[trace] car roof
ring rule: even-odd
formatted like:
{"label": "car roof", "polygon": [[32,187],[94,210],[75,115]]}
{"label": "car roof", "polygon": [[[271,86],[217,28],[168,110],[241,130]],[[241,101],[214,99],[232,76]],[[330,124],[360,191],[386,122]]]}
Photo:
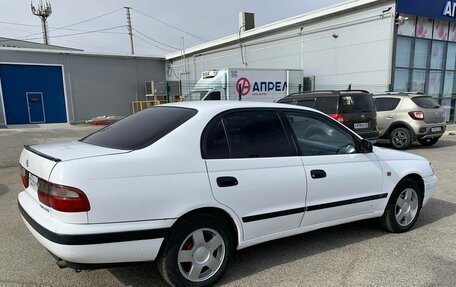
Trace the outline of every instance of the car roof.
{"label": "car roof", "polygon": [[187,101],[185,102],[179,102],[159,105],[165,107],[175,107],[190,108],[210,113],[219,113],[228,110],[243,108],[275,108],[303,110],[317,111],[313,109],[305,107],[280,103],[259,102],[247,101]]}
{"label": "car roof", "polygon": [[351,94],[349,95],[358,94],[371,94],[367,91],[363,90],[317,90],[315,91],[309,91],[303,92],[293,93],[281,99],[281,100],[290,99],[321,96],[332,97],[337,97],[342,95]]}
{"label": "car roof", "polygon": [[419,92],[384,92],[386,93],[372,95],[374,96],[373,97],[391,96],[408,97],[412,98],[417,97],[430,97],[432,96]]}

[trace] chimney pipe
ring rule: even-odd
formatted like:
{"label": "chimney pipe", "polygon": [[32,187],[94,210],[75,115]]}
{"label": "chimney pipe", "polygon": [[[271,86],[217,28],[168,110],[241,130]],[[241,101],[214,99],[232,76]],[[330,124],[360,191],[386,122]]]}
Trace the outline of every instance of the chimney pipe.
{"label": "chimney pipe", "polygon": [[241,32],[249,30],[255,28],[254,15],[254,13],[244,12],[240,12],[239,15],[239,29]]}

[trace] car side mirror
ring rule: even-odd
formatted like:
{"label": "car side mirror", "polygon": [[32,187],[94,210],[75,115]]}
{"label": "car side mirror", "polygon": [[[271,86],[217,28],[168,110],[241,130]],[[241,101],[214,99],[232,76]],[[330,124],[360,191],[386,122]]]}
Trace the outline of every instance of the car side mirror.
{"label": "car side mirror", "polygon": [[373,150],[373,146],[371,142],[365,139],[362,139],[360,143],[360,152],[365,153],[371,153]]}

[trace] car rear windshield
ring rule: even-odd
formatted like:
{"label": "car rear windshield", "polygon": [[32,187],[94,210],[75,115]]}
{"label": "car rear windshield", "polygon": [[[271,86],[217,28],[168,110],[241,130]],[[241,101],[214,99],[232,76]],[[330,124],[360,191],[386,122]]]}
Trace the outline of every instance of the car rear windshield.
{"label": "car rear windshield", "polygon": [[412,101],[417,105],[422,108],[426,108],[431,109],[435,108],[435,109],[440,107],[440,106],[433,98],[428,96],[423,96],[425,97],[416,97],[412,98]]}
{"label": "car rear windshield", "polygon": [[358,94],[360,95],[353,94],[348,95],[343,95],[340,97],[339,108],[339,113],[343,114],[344,113],[354,113],[371,112],[375,111],[372,96],[368,94]]}
{"label": "car rear windshield", "polygon": [[143,148],[153,143],[173,130],[194,116],[198,112],[193,109],[174,107],[153,107],[132,115],[114,124],[92,134],[82,139],[82,142],[99,146],[125,150],[133,150]]}

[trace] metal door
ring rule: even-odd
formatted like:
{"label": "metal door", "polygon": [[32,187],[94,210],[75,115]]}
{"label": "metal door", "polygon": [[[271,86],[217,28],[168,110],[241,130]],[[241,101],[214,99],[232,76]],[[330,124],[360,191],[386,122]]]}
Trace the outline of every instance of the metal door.
{"label": "metal door", "polygon": [[40,92],[28,92],[26,93],[27,101],[29,118],[29,122],[32,123],[44,123],[46,122],[45,117],[44,105],[43,100],[43,94]]}

